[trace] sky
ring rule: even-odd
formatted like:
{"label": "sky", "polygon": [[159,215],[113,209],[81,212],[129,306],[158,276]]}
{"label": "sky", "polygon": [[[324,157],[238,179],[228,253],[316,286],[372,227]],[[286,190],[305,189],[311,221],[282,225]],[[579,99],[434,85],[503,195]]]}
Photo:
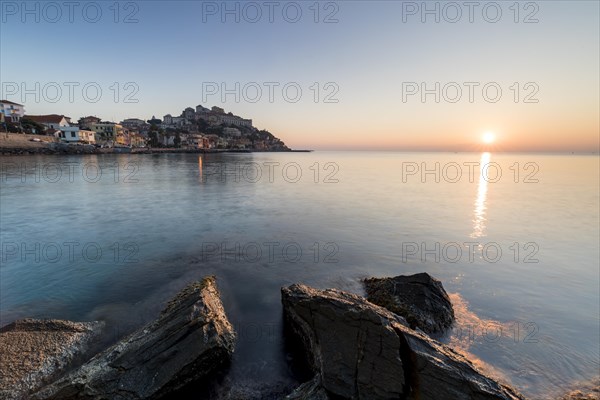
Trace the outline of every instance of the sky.
{"label": "sky", "polygon": [[[598,151],[600,134],[599,1],[406,2],[402,1],[120,1],[27,2],[0,1],[0,97],[25,105],[27,114],[64,114],[74,119],[93,114],[105,120],[162,117],[166,114],[179,115],[185,107],[216,106],[253,120],[255,126],[272,132],[289,146],[298,149],[354,149],[478,151]],[[485,145],[481,138],[492,131],[495,143]]]}

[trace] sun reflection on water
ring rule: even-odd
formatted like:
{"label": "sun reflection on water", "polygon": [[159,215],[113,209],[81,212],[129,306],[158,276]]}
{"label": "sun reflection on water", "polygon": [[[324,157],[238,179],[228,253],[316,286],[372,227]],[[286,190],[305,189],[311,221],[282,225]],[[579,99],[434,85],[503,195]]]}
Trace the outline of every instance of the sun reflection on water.
{"label": "sun reflection on water", "polygon": [[488,182],[485,175],[486,166],[490,163],[491,153],[487,152],[482,154],[480,161],[480,172],[479,176],[477,197],[475,203],[473,225],[473,231],[470,236],[472,238],[477,238],[485,236],[486,220],[486,212],[487,208],[486,203],[488,188]]}

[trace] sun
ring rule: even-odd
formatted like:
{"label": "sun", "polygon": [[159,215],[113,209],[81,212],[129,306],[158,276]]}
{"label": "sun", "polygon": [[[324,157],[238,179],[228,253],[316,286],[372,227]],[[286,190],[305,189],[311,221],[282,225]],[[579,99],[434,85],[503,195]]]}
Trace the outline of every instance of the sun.
{"label": "sun", "polygon": [[492,132],[486,132],[482,137],[482,141],[486,144],[490,144],[494,143],[496,139],[496,135]]}

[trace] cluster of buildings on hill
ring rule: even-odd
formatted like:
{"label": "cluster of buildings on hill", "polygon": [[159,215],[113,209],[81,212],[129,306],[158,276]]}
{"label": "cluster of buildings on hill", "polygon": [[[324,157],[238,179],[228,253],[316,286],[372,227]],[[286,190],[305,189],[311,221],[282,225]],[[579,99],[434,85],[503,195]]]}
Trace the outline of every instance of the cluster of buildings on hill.
{"label": "cluster of buildings on hill", "polygon": [[227,149],[288,150],[283,142],[266,131],[260,131],[252,125],[252,121],[232,114],[219,107],[206,108],[200,105],[195,108],[187,107],[179,116],[165,115],[162,120],[153,117],[147,121],[137,118],[129,118],[118,123],[106,121],[94,116],[81,117],[75,124],[69,117],[60,114],[40,115],[27,115],[23,105],[9,101],[0,100],[0,121],[6,130],[10,127],[24,133],[51,135],[61,142],[77,144],[91,144],[107,147],[177,147],[193,149],[209,149],[216,148]]}
{"label": "cluster of buildings on hill", "polygon": [[215,106],[210,109],[198,105],[195,110],[190,107],[186,108],[179,117],[174,117],[168,114],[163,117],[163,124],[166,127],[190,127],[194,125],[193,121],[202,120],[212,126],[229,125],[248,128],[253,128],[252,119],[244,119],[231,113],[225,113],[224,109]]}

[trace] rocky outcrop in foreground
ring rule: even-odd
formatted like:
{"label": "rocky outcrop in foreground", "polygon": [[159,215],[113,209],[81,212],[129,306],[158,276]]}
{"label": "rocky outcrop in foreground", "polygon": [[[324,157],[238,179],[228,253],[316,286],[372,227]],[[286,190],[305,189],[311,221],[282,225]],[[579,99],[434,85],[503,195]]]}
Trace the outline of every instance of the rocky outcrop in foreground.
{"label": "rocky outcrop in foreground", "polygon": [[421,273],[413,275],[388,278],[370,278],[363,281],[367,294],[367,299],[371,302],[387,309],[392,312],[405,318],[412,329],[418,328],[429,334],[442,333],[450,327],[454,320],[454,311],[450,300],[440,281],[425,273]]}
{"label": "rocky outcrop in foreground", "polygon": [[581,389],[572,391],[564,396],[559,400],[596,400],[600,399],[600,378],[594,382],[586,384],[583,384]]}
{"label": "rocky outcrop in foreground", "polygon": [[299,388],[289,399],[337,398],[352,399],[395,399],[446,400],[509,400],[524,399],[516,391],[495,381],[479,372],[468,360],[448,347],[411,328],[403,318],[356,295],[336,290],[318,290],[302,285],[293,285],[282,289],[282,300],[286,317],[291,327],[303,341],[308,353],[308,359],[315,373],[315,379]]}
{"label": "rocky outcrop in foreground", "polygon": [[53,380],[63,373],[74,360],[87,352],[90,344],[100,333],[103,323],[97,322],[90,322],[82,323],[58,320],[46,320],[25,319],[14,322],[0,329],[0,399],[17,399],[26,398],[28,394]]}
{"label": "rocky outcrop in foreground", "polygon": [[235,338],[233,328],[226,316],[221,301],[214,276],[189,285],[178,294],[166,307],[156,321],[142,328],[120,342],[97,355],[81,367],[38,392],[32,398],[37,399],[67,400],[72,399],[156,399],[164,397],[185,386],[206,377],[220,367],[228,363],[233,353]]}

